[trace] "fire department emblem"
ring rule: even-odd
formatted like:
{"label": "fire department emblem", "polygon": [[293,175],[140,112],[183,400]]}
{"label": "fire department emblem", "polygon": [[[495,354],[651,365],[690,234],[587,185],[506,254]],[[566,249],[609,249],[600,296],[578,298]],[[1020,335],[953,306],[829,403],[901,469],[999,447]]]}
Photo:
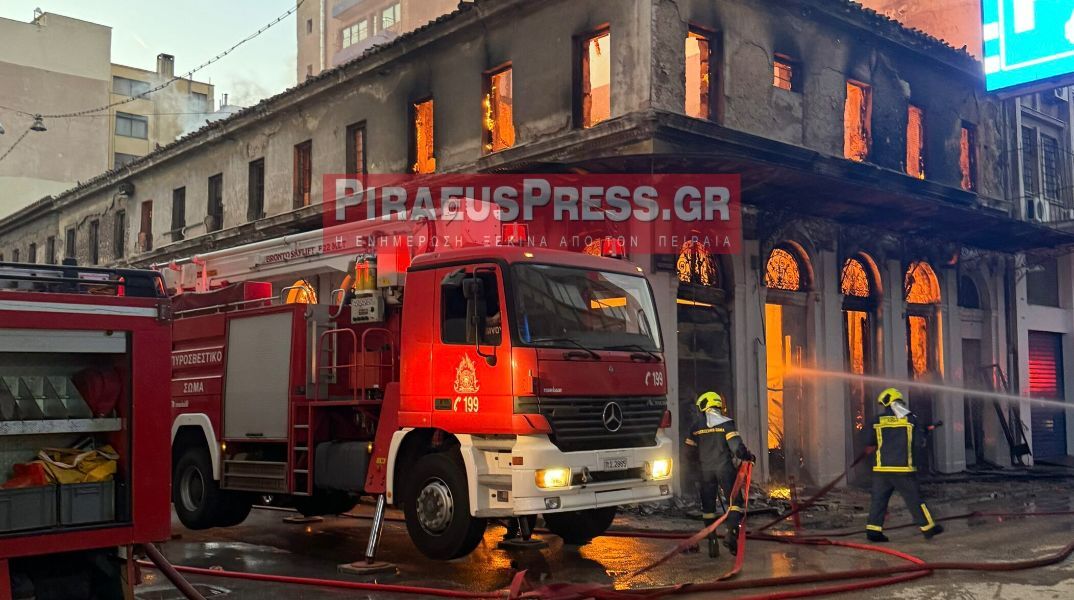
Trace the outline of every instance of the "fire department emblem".
{"label": "fire department emblem", "polygon": [[456,369],[456,373],[454,385],[454,390],[459,394],[476,394],[479,390],[479,384],[474,363],[468,356],[464,355]]}

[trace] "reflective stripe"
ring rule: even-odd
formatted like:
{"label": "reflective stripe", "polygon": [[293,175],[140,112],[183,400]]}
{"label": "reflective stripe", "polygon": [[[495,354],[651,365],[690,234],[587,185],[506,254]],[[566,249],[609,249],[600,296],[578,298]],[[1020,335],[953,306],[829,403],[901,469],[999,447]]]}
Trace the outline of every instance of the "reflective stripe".
{"label": "reflective stripe", "polygon": [[729,507],[728,508],[728,512],[743,512],[741,508],[733,505]]}
{"label": "reflective stripe", "polygon": [[725,428],[709,428],[697,430],[693,432],[693,435],[699,435],[715,433],[725,433]]}
{"label": "reflective stripe", "polygon": [[688,438],[685,440],[685,444],[691,446],[697,446],[697,442],[696,442],[692,439]]}
{"label": "reflective stripe", "polygon": [[729,441],[734,438],[740,436],[739,432],[735,431],[733,431],[726,434],[725,438]]}
{"label": "reflective stripe", "polygon": [[703,519],[715,519],[717,514],[713,513],[703,513],[703,516],[702,514]]}
{"label": "reflective stripe", "polygon": [[921,508],[926,519],[927,525],[920,528],[922,532],[928,531],[935,527],[936,524],[932,518],[930,513],[926,505],[922,502]]}
{"label": "reflective stripe", "polygon": [[868,524],[866,527],[867,531],[882,532],[883,530],[881,526],[880,526]]}
{"label": "reflective stripe", "polygon": [[882,467],[878,466],[873,468],[873,472],[886,473],[911,473],[916,471],[916,468],[912,467]]}

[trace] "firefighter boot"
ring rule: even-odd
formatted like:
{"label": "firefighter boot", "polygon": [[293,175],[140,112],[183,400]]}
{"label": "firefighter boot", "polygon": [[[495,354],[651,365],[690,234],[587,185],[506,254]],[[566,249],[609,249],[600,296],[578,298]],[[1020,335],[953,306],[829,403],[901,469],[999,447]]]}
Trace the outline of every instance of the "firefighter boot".
{"label": "firefighter boot", "polygon": [[[710,558],[719,558],[719,552],[718,537],[715,530],[708,535],[708,553]],[[710,527],[717,520],[713,519],[705,519],[705,523],[706,527]]]}
{"label": "firefighter boot", "polygon": [[889,539],[886,535],[881,532],[873,531],[867,531],[867,537],[868,541],[878,543],[884,543],[889,541]]}
{"label": "firefighter boot", "polygon": [[738,548],[739,527],[737,526],[729,529],[724,541],[724,543],[730,552],[732,556],[737,556]]}
{"label": "firefighter boot", "polygon": [[937,524],[927,531],[923,532],[924,536],[926,540],[932,539],[934,537],[943,533],[944,529],[941,525]]}

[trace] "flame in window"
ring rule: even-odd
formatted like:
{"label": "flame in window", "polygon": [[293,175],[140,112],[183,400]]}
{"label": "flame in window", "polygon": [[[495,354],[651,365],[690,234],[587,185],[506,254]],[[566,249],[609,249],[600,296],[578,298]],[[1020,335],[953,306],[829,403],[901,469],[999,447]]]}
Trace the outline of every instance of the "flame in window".
{"label": "flame in window", "polygon": [[690,32],[685,43],[686,69],[686,88],[685,111],[688,116],[701,119],[710,119],[710,75],[711,71],[710,62],[710,40],[704,35],[694,32]]}
{"label": "flame in window", "polygon": [[919,179],[925,179],[924,150],[924,112],[921,108],[911,105],[908,110],[906,161],[906,170],[908,174]]}
{"label": "flame in window", "polygon": [[606,32],[589,39],[585,42],[583,49],[582,90],[582,107],[583,127],[589,128],[611,117],[611,65],[610,52],[611,40],[610,33]]}
{"label": "flame in window", "polygon": [[691,240],[683,244],[677,262],[678,279],[685,283],[699,284],[705,286],[720,287],[719,273],[716,264],[709,251],[703,244],[697,241]]}
{"label": "flame in window", "polygon": [[777,289],[791,291],[801,291],[802,287],[801,267],[797,259],[787,250],[781,248],[777,248],[772,251],[766,266],[765,286],[771,289]]}
{"label": "flame in window", "polygon": [[841,291],[843,295],[863,298],[867,298],[871,296],[871,284],[865,267],[859,259],[852,258],[846,260],[842,271],[841,282]]}
{"label": "flame in window", "polygon": [[912,304],[938,304],[941,300],[941,294],[937,276],[929,264],[922,261],[917,261],[911,265],[905,276],[904,289],[906,302]]}
{"label": "flame in window", "polygon": [[483,100],[485,135],[485,152],[496,152],[512,147],[515,143],[515,129],[513,119],[513,95],[512,68],[507,68],[488,76],[487,87],[488,91]]}
{"label": "flame in window", "polygon": [[871,91],[869,87],[863,84],[848,81],[846,85],[846,99],[844,115],[844,156],[848,159],[858,162],[864,162],[868,157],[870,148],[871,106]]}
{"label": "flame in window", "polygon": [[436,172],[436,163],[434,141],[434,105],[432,99],[414,104],[413,108],[414,112],[413,117],[415,160],[411,170],[416,174],[430,174]]}

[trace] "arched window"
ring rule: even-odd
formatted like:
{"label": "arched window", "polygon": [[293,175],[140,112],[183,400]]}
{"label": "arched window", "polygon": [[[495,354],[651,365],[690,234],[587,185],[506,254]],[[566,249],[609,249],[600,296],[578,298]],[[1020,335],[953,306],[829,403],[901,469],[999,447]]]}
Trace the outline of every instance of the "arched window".
{"label": "arched window", "polygon": [[929,264],[922,261],[912,263],[906,274],[904,286],[906,302],[910,304],[938,304],[941,300],[941,296],[938,278]]}
{"label": "arched window", "polygon": [[297,280],[287,291],[285,300],[287,304],[317,304],[317,295],[313,286],[307,280]]}
{"label": "arched window", "polygon": [[981,304],[979,291],[977,285],[969,275],[962,275],[959,280],[958,295],[958,305],[963,308],[972,309],[981,309]]}
{"label": "arched window", "polygon": [[841,276],[840,288],[843,295],[861,298],[867,298],[871,297],[873,292],[871,278],[863,262],[858,258],[849,258],[844,264]]}
{"label": "arched window", "polygon": [[805,286],[802,265],[797,257],[788,249],[780,248],[774,248],[771,253],[766,265],[765,278],[765,286],[771,289],[791,291],[802,291]]}
{"label": "arched window", "polygon": [[683,244],[677,262],[678,277],[681,282],[712,287],[721,287],[720,274],[715,261],[709,251],[702,243],[691,240]]}

